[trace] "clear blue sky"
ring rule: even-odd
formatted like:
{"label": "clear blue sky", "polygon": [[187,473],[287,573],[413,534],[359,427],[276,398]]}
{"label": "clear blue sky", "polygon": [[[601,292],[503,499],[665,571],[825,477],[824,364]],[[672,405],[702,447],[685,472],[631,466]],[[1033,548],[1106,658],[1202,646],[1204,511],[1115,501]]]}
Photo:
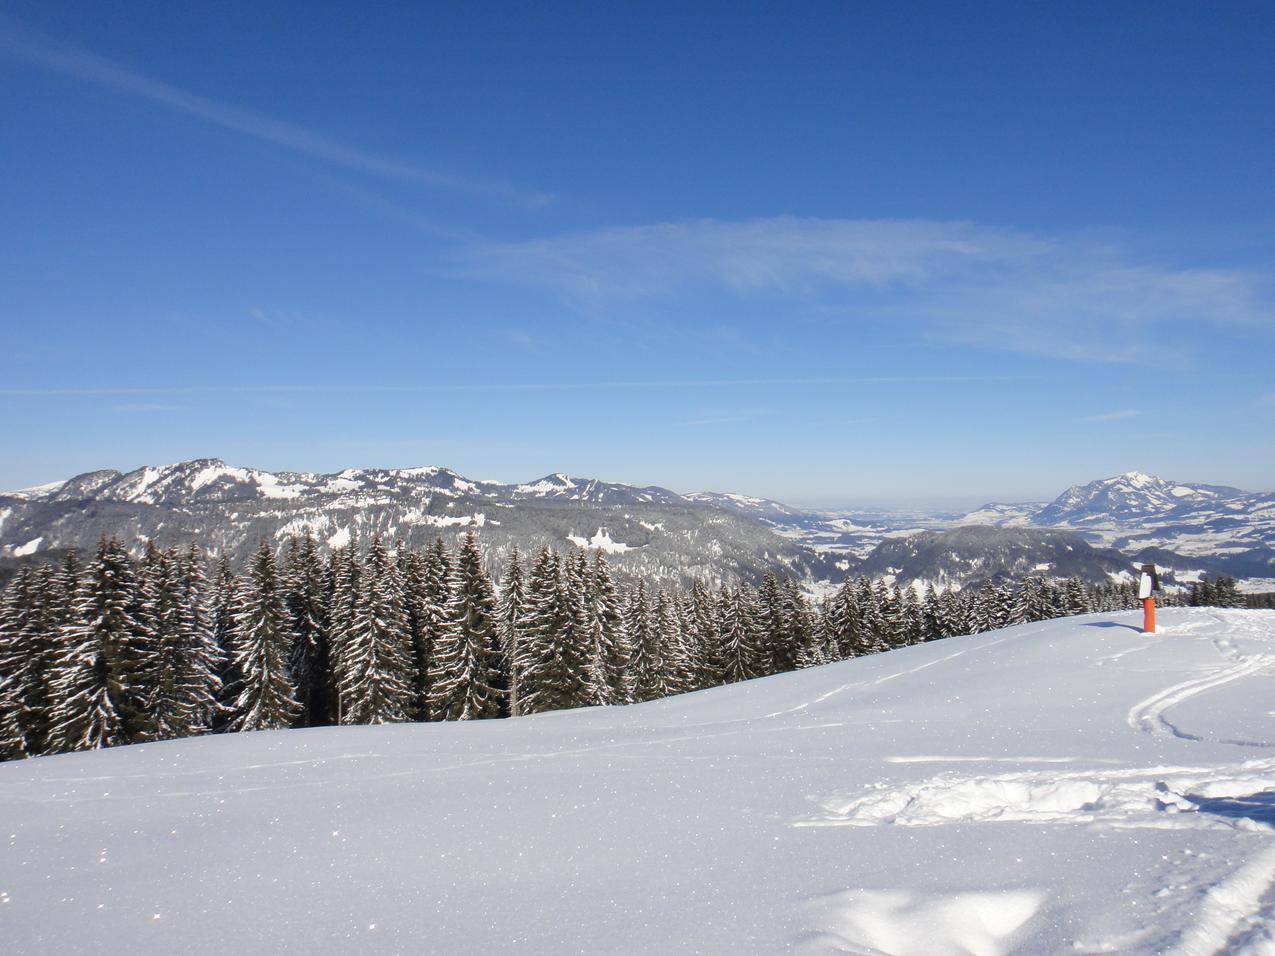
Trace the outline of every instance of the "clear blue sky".
{"label": "clear blue sky", "polygon": [[1002,500],[1051,496],[1068,484],[1131,469],[1255,488],[1275,488],[1275,12],[1269,3],[440,4],[76,2],[0,2],[0,399],[0,488],[204,455],[275,470],[443,464],[475,477],[523,480],[554,470],[689,489],[734,489],[804,503]]}

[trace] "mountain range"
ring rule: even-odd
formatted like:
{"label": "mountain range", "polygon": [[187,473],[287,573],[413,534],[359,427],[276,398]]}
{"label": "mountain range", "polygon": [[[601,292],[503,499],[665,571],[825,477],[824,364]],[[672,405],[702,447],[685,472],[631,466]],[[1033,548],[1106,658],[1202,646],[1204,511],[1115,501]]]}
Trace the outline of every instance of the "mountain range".
{"label": "mountain range", "polygon": [[88,472],[64,482],[0,494],[0,559],[13,563],[65,548],[90,548],[101,535],[115,535],[139,546],[150,537],[165,546],[194,544],[240,562],[264,535],[278,541],[309,529],[325,546],[336,547],[377,534],[419,547],[435,537],[479,528],[488,554],[498,564],[516,546],[525,554],[545,546],[602,549],[620,571],[671,581],[691,578],[756,580],[769,568],[795,577],[816,592],[854,572],[893,580],[956,588],[985,579],[1035,573],[1100,581],[1125,578],[1134,563],[1154,559],[1172,582],[1225,573],[1275,578],[1275,495],[1204,484],[1181,484],[1133,472],[1069,488],[1051,502],[988,505],[967,514],[801,510],[773,500],[723,492],[682,494],[657,486],[640,487],[554,473],[521,485],[469,479],[445,468],[350,469],[329,475],[233,467],[218,459],[200,459],[159,467]]}

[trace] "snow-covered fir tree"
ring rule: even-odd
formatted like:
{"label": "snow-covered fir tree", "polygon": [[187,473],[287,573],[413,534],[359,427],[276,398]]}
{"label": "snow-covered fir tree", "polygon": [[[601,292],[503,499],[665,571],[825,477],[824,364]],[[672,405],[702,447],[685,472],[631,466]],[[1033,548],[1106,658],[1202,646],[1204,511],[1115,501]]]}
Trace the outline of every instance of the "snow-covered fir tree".
{"label": "snow-covered fir tree", "polygon": [[628,704],[630,687],[627,678],[630,660],[630,654],[624,622],[622,596],[612,577],[609,565],[600,549],[595,552],[589,575],[589,594],[592,604],[591,619],[595,631],[593,642],[596,647],[598,692],[602,703],[613,704]]}
{"label": "snow-covered fir tree", "polygon": [[431,712],[431,682],[436,671],[434,660],[435,649],[447,621],[452,556],[440,536],[422,557],[421,628],[415,654],[418,676],[416,691],[416,715],[419,720],[441,719]]}
{"label": "snow-covered fir tree", "polygon": [[287,728],[293,724],[301,710],[287,666],[293,637],[283,599],[283,586],[269,541],[263,538],[251,561],[241,591],[233,638],[240,693],[233,706],[231,729],[241,731]]}
{"label": "snow-covered fir tree", "polygon": [[217,700],[217,660],[208,626],[208,615],[201,606],[203,596],[195,585],[201,577],[197,564],[188,568],[175,548],[150,559],[145,567],[150,578],[148,593],[154,604],[149,609],[150,626],[153,630],[150,642],[152,689],[149,702],[150,718],[149,737],[161,741],[206,732]]}
{"label": "snow-covered fir tree", "polygon": [[723,585],[720,593],[719,630],[721,646],[722,678],[726,684],[761,677],[766,671],[767,658],[762,649],[763,633],[757,618],[758,613],[755,593],[745,583],[733,588]]}
{"label": "snow-covered fir tree", "polygon": [[412,709],[412,652],[398,568],[378,534],[369,546],[361,577],[361,592],[350,630],[344,641],[344,665],[338,690],[341,703],[342,722],[349,724],[380,724],[408,720]]}
{"label": "snow-covered fir tree", "polygon": [[308,526],[302,538],[291,538],[284,562],[283,575],[285,601],[294,638],[289,664],[299,703],[302,707],[300,723],[305,726],[318,726],[330,722],[328,606],[331,588],[330,575]]}
{"label": "snow-covered fir tree", "polygon": [[501,584],[497,614],[501,645],[505,660],[505,669],[509,676],[508,709],[511,715],[518,713],[518,672],[515,664],[518,654],[518,647],[522,634],[522,622],[526,607],[526,582],[520,551],[515,544],[511,550]]}
{"label": "snow-covered fir tree", "polygon": [[625,626],[630,654],[630,676],[632,683],[631,697],[636,702],[650,701],[665,696],[666,685],[661,635],[653,616],[645,580],[640,579],[635,587],[631,589],[625,615]]}
{"label": "snow-covered fir tree", "polygon": [[68,623],[64,626],[61,638],[62,651],[53,682],[55,698],[50,747],[54,752],[91,749],[133,742],[145,726],[145,699],[139,691],[136,676],[138,655],[132,646],[139,628],[133,615],[137,590],[132,560],[117,540],[101,540],[89,564]]}
{"label": "snow-covered fir tree", "polygon": [[461,720],[500,717],[505,706],[504,689],[507,685],[499,640],[494,587],[485,570],[475,535],[471,530],[466,536],[456,557],[449,581],[449,597],[444,622],[435,642],[430,679],[430,707],[432,719]]}

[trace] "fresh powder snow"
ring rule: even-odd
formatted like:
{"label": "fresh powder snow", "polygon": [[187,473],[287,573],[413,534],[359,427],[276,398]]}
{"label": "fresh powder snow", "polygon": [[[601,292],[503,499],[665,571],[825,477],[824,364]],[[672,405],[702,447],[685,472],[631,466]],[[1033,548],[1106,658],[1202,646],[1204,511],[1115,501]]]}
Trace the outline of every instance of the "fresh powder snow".
{"label": "fresh powder snow", "polygon": [[1013,953],[1266,953],[1275,947],[1275,612],[1164,608],[1159,635],[1142,635],[1134,613],[1080,616],[932,643],[636,706],[559,712],[504,721],[328,728],[187,739],[0,764],[0,928],[7,952],[532,952],[1008,954]]}

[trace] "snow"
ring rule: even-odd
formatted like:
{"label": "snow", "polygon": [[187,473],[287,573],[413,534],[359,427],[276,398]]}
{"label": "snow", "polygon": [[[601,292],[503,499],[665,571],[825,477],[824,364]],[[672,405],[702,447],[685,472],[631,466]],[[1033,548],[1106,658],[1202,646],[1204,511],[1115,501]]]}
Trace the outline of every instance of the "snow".
{"label": "snow", "polygon": [[254,475],[261,497],[276,499],[285,499],[301,497],[307,489],[300,485],[288,485],[281,483],[279,477],[270,473],[258,472]]}
{"label": "snow", "polygon": [[334,532],[327,540],[328,548],[335,549],[346,547],[351,542],[351,533],[349,527],[341,527]]}
{"label": "snow", "polygon": [[1275,612],[1161,608],[1161,634],[1141,635],[1138,613],[1089,615],[939,642],[638,706],[565,712],[507,721],[338,728],[218,736],[0,764],[0,904],[7,952],[434,952],[885,953],[915,956],[951,954],[1272,952],[1275,942],[1275,726],[1270,690],[1275,668]]}
{"label": "snow", "polygon": [[516,493],[540,496],[554,495],[564,491],[574,490],[579,486],[568,476],[561,473],[556,473],[532,484],[520,484],[514,488]]}
{"label": "snow", "polygon": [[250,480],[250,474],[247,469],[232,467],[219,463],[206,466],[196,473],[190,480],[190,491],[196,491],[224,477],[229,477],[241,482],[246,482]]}
{"label": "snow", "polygon": [[592,537],[587,539],[582,536],[571,534],[566,536],[569,541],[578,547],[590,550],[601,550],[607,553],[623,553],[637,548],[621,542],[614,541],[611,537],[608,530],[604,528],[599,528]]}
{"label": "snow", "polygon": [[36,553],[43,541],[43,536],[33,539],[20,546],[14,546],[11,551],[12,556],[17,557],[27,556]]}
{"label": "snow", "polygon": [[58,491],[67,483],[63,480],[1,493],[5,496],[30,500],[43,498],[51,495]]}

